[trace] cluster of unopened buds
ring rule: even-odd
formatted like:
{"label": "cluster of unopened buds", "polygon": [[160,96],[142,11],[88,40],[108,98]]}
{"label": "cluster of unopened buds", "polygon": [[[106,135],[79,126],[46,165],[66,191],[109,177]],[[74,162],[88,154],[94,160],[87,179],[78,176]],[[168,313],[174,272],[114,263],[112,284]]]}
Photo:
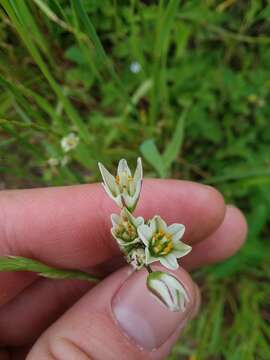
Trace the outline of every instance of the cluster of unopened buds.
{"label": "cluster of unopened buds", "polygon": [[146,284],[149,290],[165,305],[172,311],[184,311],[187,303],[189,300],[186,290],[176,277],[168,272],[162,271],[152,271],[151,264],[158,261],[166,268],[170,270],[176,270],[179,266],[178,259],[186,255],[191,251],[191,247],[181,241],[186,227],[182,224],[173,224],[168,226],[164,220],[159,215],[155,215],[152,219],[145,219],[142,217],[135,217],[133,214],[139,199],[142,185],[143,172],[141,159],[139,157],[137,161],[137,166],[133,176],[125,159],[120,160],[117,171],[117,175],[113,176],[100,162],[99,167],[103,180],[103,187],[108,195],[121,209],[120,214],[111,214],[112,227],[111,230],[112,235],[118,244],[125,257],[127,262],[136,270],[140,270],[144,267],[148,272]]}

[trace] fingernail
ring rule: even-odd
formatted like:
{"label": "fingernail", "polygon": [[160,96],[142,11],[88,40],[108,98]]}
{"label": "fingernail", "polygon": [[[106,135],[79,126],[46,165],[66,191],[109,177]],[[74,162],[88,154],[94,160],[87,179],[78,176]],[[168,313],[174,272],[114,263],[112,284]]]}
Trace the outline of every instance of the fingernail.
{"label": "fingernail", "polygon": [[150,293],[146,286],[147,273],[144,269],[131,275],[121,287],[113,298],[112,307],[114,317],[124,333],[130,338],[141,348],[149,351],[160,347],[174,333],[184,327],[188,319],[193,306],[193,302],[191,298],[189,290],[184,282],[182,284],[186,290],[188,295],[189,301],[184,312],[173,312],[168,309],[162,304],[158,300],[155,296]]}

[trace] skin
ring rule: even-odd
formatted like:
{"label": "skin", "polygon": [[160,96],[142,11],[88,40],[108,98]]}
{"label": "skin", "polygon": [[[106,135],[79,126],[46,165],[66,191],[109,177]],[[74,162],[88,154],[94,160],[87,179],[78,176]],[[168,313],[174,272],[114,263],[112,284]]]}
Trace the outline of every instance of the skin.
{"label": "skin", "polygon": [[[123,335],[107,310],[110,305],[112,295],[127,278],[128,270],[124,264],[117,245],[110,235],[110,213],[120,211],[106,195],[100,184],[26,190],[4,191],[0,192],[0,256],[9,254],[35,258],[53,266],[69,268],[76,268],[106,276],[105,280],[95,287],[89,283],[78,281],[55,281],[41,278],[29,273],[0,273],[0,360],[35,359],[164,359],[177,339],[177,335],[170,337],[167,342],[154,352],[143,352]],[[240,210],[232,206],[226,206],[220,193],[211,187],[191,182],[174,180],[146,180],[143,185],[142,193],[135,214],[149,218],[158,213],[169,223],[179,222],[187,226],[183,241],[193,246],[192,252],[180,261],[182,266],[176,273],[177,278],[184,280],[191,287],[193,307],[190,316],[194,316],[198,310],[200,298],[199,292],[187,272],[197,268],[224,260],[237,252],[245,241],[247,230],[246,221]]]}

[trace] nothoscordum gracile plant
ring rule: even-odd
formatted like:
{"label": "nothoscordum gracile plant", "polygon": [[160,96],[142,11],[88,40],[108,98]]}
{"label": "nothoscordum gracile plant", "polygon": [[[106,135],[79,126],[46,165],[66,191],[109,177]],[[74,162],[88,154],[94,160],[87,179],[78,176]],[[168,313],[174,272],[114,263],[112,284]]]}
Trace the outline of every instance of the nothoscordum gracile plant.
{"label": "nothoscordum gracile plant", "polygon": [[164,220],[159,215],[155,215],[152,219],[144,219],[140,217],[135,218],[132,214],[135,209],[139,199],[142,181],[142,163],[140,158],[137,159],[137,167],[133,177],[127,163],[123,158],[119,163],[116,176],[113,176],[100,162],[99,165],[103,180],[103,186],[106,192],[109,196],[121,209],[120,215],[116,214],[111,214],[112,226],[111,233],[117,242],[127,261],[137,271],[144,267],[149,273],[147,279],[147,287],[156,297],[172,311],[184,311],[188,297],[184,288],[172,274],[161,271],[152,271],[150,264],[159,261],[162,265],[170,270],[176,270],[179,266],[177,259],[186,255],[191,251],[191,247],[181,241],[186,227],[182,224],[173,224],[168,226]]}
{"label": "nothoscordum gracile plant", "polygon": [[[143,173],[141,159],[138,157],[137,166],[133,176],[125,159],[119,161],[116,177],[114,176],[100,163],[98,164],[103,178],[103,187],[108,195],[121,209],[119,214],[112,214],[111,217],[112,224],[111,233],[125,257],[127,263],[131,265],[134,271],[140,271],[143,267],[149,272],[146,281],[146,285],[150,292],[166,306],[170,311],[184,311],[187,303],[189,299],[185,289],[173,275],[168,272],[162,271],[153,271],[151,267],[152,263],[159,262],[166,268],[170,270],[176,270],[179,266],[177,259],[183,257],[191,251],[191,247],[181,241],[186,227],[182,224],[174,224],[168,225],[159,215],[155,215],[152,219],[145,219],[140,216],[136,218],[133,214],[139,199],[141,190]],[[0,257],[0,271],[29,271],[37,273],[41,276],[53,279],[76,279],[85,280],[99,283],[100,279],[93,275],[77,270],[61,269],[57,269],[44,264],[36,260],[13,256]]]}

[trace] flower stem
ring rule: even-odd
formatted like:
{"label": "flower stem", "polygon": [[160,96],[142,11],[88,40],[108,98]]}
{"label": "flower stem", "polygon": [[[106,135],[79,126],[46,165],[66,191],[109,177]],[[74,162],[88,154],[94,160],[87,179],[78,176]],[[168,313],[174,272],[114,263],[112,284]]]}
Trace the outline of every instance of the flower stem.
{"label": "flower stem", "polygon": [[144,265],[144,266],[148,272],[149,274],[153,272],[153,271],[149,265]]}

